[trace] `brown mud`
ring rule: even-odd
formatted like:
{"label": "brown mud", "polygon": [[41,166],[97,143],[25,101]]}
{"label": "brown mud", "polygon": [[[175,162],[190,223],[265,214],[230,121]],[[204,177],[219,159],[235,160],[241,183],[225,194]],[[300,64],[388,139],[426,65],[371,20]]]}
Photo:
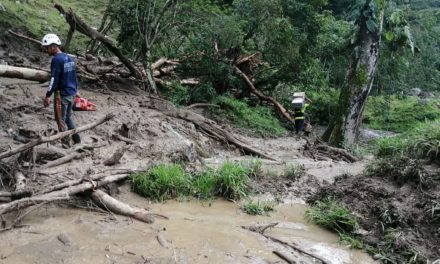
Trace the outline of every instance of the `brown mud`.
{"label": "brown mud", "polygon": [[397,263],[432,263],[440,260],[440,189],[437,166],[425,166],[431,170],[423,170],[423,183],[419,182],[419,176],[411,178],[404,178],[402,174],[411,166],[407,163],[398,165],[401,171],[393,175],[393,173],[368,174],[352,177],[340,177],[331,185],[323,187],[311,200],[318,200],[324,197],[331,197],[342,203],[360,216],[361,240],[379,249]]}
{"label": "brown mud", "polygon": [[[22,227],[0,233],[0,263],[285,263],[272,252],[283,252],[299,263],[319,263],[318,261],[279,244],[268,241],[260,235],[243,229],[242,225],[277,222],[281,224],[266,232],[281,239],[298,244],[302,249],[320,256],[329,263],[373,263],[372,259],[360,251],[353,251],[339,244],[337,236],[304,221],[305,200],[317,193],[320,187],[331,185],[336,177],[341,174],[354,175],[362,171],[365,162],[350,163],[339,161],[317,161],[303,155],[304,138],[288,137],[270,139],[254,138],[235,134],[238,137],[271,156],[277,161],[261,159],[265,177],[253,179],[252,185],[257,195],[269,195],[283,201],[271,217],[246,215],[239,210],[240,205],[219,200],[208,202],[182,202],[172,201],[162,204],[152,203],[130,192],[126,184],[116,197],[124,202],[168,216],[168,220],[159,218],[152,226],[121,216],[116,216],[105,211],[96,212],[96,208],[84,200],[47,205],[28,214],[21,222]],[[115,118],[91,130],[81,133],[83,143],[100,143],[101,147],[94,149],[79,159],[35,173],[48,159],[33,160],[29,155],[21,155],[7,160],[26,171],[27,187],[38,190],[65,181],[116,169],[145,169],[160,163],[181,162],[191,169],[218,165],[226,161],[241,161],[253,159],[232,146],[226,146],[197,129],[194,124],[169,116],[151,107],[151,98],[128,84],[109,83],[97,86],[81,82],[80,94],[98,105],[98,112],[74,112],[73,118],[78,126],[92,122],[108,113],[115,113]],[[51,108],[44,108],[42,101],[47,85],[25,81],[0,78],[0,146],[3,150],[17,147],[35,136],[54,133],[56,126]],[[50,58],[11,40],[0,40],[0,62],[25,67],[48,68]],[[281,173],[290,165],[304,166],[305,174],[295,180],[283,178]],[[128,148],[118,164],[110,167],[104,165],[104,161],[113,155],[121,147]],[[6,169],[1,163],[2,190],[8,190],[13,186]],[[71,151],[59,142],[42,145],[62,151]],[[119,140],[113,135],[122,135],[136,143],[131,145]],[[13,221],[17,215],[13,213],[2,217],[5,222]],[[352,180],[351,175],[345,182]]]}

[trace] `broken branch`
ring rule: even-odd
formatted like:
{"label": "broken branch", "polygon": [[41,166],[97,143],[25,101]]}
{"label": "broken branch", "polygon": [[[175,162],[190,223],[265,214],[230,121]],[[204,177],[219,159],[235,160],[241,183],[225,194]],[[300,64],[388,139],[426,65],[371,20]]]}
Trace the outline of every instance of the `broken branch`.
{"label": "broken branch", "polygon": [[65,131],[55,135],[47,137],[41,137],[26,144],[14,149],[1,153],[0,154],[0,159],[11,156],[15,154],[26,150],[38,145],[45,143],[54,141],[68,136],[88,130],[93,128],[113,118],[114,116],[115,115],[110,113],[96,121],[96,122],[79,127],[71,130]]}

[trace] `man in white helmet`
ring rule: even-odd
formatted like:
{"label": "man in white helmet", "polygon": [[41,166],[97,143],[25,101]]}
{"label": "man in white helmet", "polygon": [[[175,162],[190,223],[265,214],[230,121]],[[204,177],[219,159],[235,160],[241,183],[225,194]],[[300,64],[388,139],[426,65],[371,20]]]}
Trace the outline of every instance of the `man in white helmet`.
{"label": "man in white helmet", "polygon": [[[58,36],[54,34],[46,34],[42,40],[42,46],[50,56],[53,56],[51,63],[51,77],[49,86],[44,101],[44,105],[45,107],[49,106],[51,94],[54,94],[54,109],[56,122],[60,131],[64,131],[68,129],[74,129],[75,125],[71,116],[72,108],[77,91],[77,86],[76,65],[74,60],[60,49],[61,42]],[[72,138],[75,144],[82,142],[78,134],[74,134]]]}

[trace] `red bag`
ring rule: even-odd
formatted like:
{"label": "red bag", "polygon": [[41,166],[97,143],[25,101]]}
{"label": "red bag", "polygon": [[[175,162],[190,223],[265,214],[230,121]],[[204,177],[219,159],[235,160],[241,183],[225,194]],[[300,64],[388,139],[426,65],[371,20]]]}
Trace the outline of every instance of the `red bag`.
{"label": "red bag", "polygon": [[84,98],[77,96],[76,98],[75,96],[74,103],[72,109],[74,111],[96,111],[96,104],[93,103],[88,101],[86,98]]}

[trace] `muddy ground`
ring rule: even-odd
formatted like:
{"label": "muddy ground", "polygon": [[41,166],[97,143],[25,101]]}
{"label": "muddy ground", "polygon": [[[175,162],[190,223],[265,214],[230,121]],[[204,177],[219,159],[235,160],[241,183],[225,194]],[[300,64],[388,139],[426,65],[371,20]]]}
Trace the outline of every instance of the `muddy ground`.
{"label": "muddy ground", "polygon": [[[124,202],[168,216],[169,220],[158,218],[152,226],[128,218],[114,215],[93,205],[86,199],[77,199],[69,203],[50,204],[28,214],[21,222],[23,227],[0,233],[0,263],[117,263],[285,263],[272,252],[280,251],[299,263],[320,263],[315,259],[267,239],[258,234],[245,230],[241,226],[279,222],[278,226],[268,231],[271,235],[297,245],[304,250],[320,256],[329,263],[374,263],[365,253],[351,250],[339,243],[336,235],[304,221],[305,200],[315,196],[321,188],[331,186],[338,175],[349,175],[342,181],[346,187],[346,201],[357,198],[358,192],[353,190],[349,195],[350,184],[359,182],[351,176],[361,173],[366,161],[351,163],[330,160],[318,161],[307,157],[302,153],[306,140],[297,137],[269,138],[255,138],[234,133],[229,124],[223,127],[244,141],[268,154],[277,161],[261,159],[265,173],[251,182],[257,198],[275,197],[282,202],[270,217],[265,216],[251,217],[239,211],[240,204],[218,200],[206,202],[194,201],[171,201],[163,204],[153,203],[132,193],[128,182],[121,186],[116,197]],[[47,156],[34,162],[29,155],[16,156],[6,161],[26,170],[27,186],[37,190],[63,181],[117,169],[146,169],[156,164],[175,162],[183,162],[188,169],[199,169],[205,166],[216,166],[227,160],[239,162],[252,159],[233,146],[217,141],[198,129],[195,125],[181,119],[169,117],[152,105],[155,100],[128,84],[108,83],[99,86],[81,81],[80,94],[98,105],[98,112],[75,112],[73,117],[78,125],[83,125],[94,121],[108,113],[115,113],[115,118],[91,130],[81,133],[83,143],[100,145],[80,158],[69,163],[34,173],[49,160]],[[42,98],[48,85],[25,81],[0,78],[0,145],[3,149],[14,148],[38,135],[54,134],[56,126],[51,108],[42,108]],[[2,39],[0,43],[0,62],[23,67],[48,68],[50,59],[36,50],[12,39]],[[281,176],[286,167],[292,165],[303,165],[306,173],[295,181]],[[122,147],[128,148],[120,162],[110,167],[103,165],[104,161]],[[3,165],[1,189],[9,190],[13,183],[8,177],[8,168]],[[58,141],[38,147],[66,152],[71,151]],[[129,145],[115,138],[116,134],[123,134],[137,143]],[[364,191],[363,202],[375,201],[374,195]],[[400,199],[400,189],[389,193],[390,199]],[[2,217],[7,222],[13,221],[18,216],[11,214]],[[432,246],[426,249],[435,252],[436,246]],[[196,110],[202,115],[204,110]],[[361,188],[353,184],[352,188]]]}
{"label": "muddy ground", "polygon": [[401,160],[390,159],[385,162],[388,164],[380,164],[381,168],[377,168],[368,173],[354,177],[338,177],[333,184],[322,188],[311,200],[319,200],[325,197],[331,197],[341,202],[360,216],[360,227],[363,231],[361,235],[362,240],[392,257],[398,263],[430,263],[440,259],[440,199],[439,170],[437,165],[426,165],[418,164],[414,161],[405,159]]}

